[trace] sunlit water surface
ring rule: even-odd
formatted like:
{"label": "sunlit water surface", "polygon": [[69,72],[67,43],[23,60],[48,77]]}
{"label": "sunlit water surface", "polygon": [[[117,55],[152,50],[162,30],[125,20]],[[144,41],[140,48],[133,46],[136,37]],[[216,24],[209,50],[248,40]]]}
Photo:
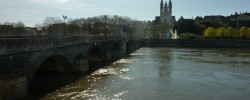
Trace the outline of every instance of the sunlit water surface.
{"label": "sunlit water surface", "polygon": [[235,49],[207,49],[185,48],[141,48],[133,53],[128,57],[115,62],[96,71],[90,75],[82,78],[77,81],[43,97],[42,99],[49,100],[76,100],[74,99],[83,100],[159,100],[250,100],[250,50],[246,49],[241,50]]}

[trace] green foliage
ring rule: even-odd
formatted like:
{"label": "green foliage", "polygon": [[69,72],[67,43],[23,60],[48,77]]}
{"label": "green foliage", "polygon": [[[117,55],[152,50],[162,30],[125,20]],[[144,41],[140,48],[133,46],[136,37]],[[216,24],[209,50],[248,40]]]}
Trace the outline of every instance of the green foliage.
{"label": "green foliage", "polygon": [[250,37],[249,38],[250,34],[249,35],[248,37],[248,32],[249,33],[248,31],[249,28],[245,27],[241,27],[240,29],[240,33],[242,37],[245,37],[245,39],[249,39]]}
{"label": "green foliage", "polygon": [[196,35],[200,35],[204,37],[204,38],[213,39],[250,39],[250,34],[249,29],[250,25],[250,21],[244,20],[240,20],[234,21],[227,17],[219,19],[221,20],[219,21],[209,21],[203,20],[198,18],[194,20],[195,19],[186,19],[182,17],[177,21],[177,22],[174,27],[177,31],[179,35],[186,33],[192,33]]}
{"label": "green foliage", "polygon": [[148,33],[149,37],[154,37],[152,38],[157,37],[157,32],[158,32],[156,28],[155,27],[151,27],[149,30],[149,35]]}
{"label": "green foliage", "polygon": [[224,37],[226,30],[224,27],[221,27],[216,29],[216,33],[215,37],[217,38],[221,38],[222,39]]}
{"label": "green foliage", "polygon": [[210,27],[208,27],[204,32],[203,36],[206,38],[215,38],[216,34],[216,30],[214,28]]}
{"label": "green foliage", "polygon": [[246,36],[247,39],[250,39],[250,28],[248,28]]}
{"label": "green foliage", "polygon": [[182,16],[178,21],[175,27],[178,33],[178,34],[182,35],[180,34],[187,33],[192,33],[196,35],[202,35],[205,29],[206,29],[206,25],[199,23],[201,22],[196,21],[193,19],[184,19]]}
{"label": "green foliage", "polygon": [[250,39],[250,28],[248,27],[242,26],[244,27],[238,28],[234,28],[230,27],[226,28],[223,27],[217,28],[216,29],[212,27],[208,27],[204,32],[203,35],[205,38],[214,39]]}
{"label": "green foliage", "polygon": [[234,32],[234,28],[230,27],[228,27],[225,32],[225,37],[229,39],[235,37],[233,36]]}
{"label": "green foliage", "polygon": [[202,36],[191,33],[183,33],[185,34],[181,34],[180,37],[186,39],[202,39]]}
{"label": "green foliage", "polygon": [[195,31],[198,32],[195,34],[201,35],[202,35],[202,34],[206,28],[206,25],[204,25],[196,21],[197,22],[194,22],[195,27]]}
{"label": "green foliage", "polygon": [[187,32],[190,33],[197,33],[195,29],[196,29],[196,26],[194,24],[195,21],[192,19],[183,19],[183,18],[179,20],[178,20],[177,24],[178,23],[176,28],[177,28],[178,33],[180,34],[187,33]]}

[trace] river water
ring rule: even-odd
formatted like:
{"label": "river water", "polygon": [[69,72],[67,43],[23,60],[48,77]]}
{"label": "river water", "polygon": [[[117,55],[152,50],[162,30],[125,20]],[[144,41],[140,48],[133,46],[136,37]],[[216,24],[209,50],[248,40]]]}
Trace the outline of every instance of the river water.
{"label": "river water", "polygon": [[82,78],[60,89],[41,98],[45,100],[76,100],[74,99],[83,100],[250,100],[250,49],[245,49],[241,50],[237,49],[208,49],[186,48],[141,48],[130,55],[130,56],[115,62],[96,71],[90,75]]}

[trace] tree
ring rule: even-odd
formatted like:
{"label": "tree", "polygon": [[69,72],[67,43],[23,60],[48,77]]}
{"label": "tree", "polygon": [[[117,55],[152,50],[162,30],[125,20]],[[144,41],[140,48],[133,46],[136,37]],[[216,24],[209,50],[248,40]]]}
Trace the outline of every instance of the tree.
{"label": "tree", "polygon": [[63,23],[63,20],[58,17],[46,17],[43,23],[44,26],[47,27],[52,26],[50,25],[56,24]]}
{"label": "tree", "polygon": [[186,39],[201,39],[203,38],[199,35],[194,34],[190,33],[185,33],[183,34],[179,37]]}
{"label": "tree", "polygon": [[24,23],[20,21],[16,23],[14,23],[13,27],[25,27]]}
{"label": "tree", "polygon": [[202,35],[205,29],[206,29],[206,25],[201,24],[200,22],[196,21],[193,19],[184,19],[182,16],[177,22],[176,26],[174,26],[177,30],[179,35],[185,33],[192,33],[196,35]]}
{"label": "tree", "polygon": [[247,31],[246,38],[249,39],[250,39],[250,26]]}
{"label": "tree", "polygon": [[43,27],[43,25],[38,23],[37,22],[34,26],[34,27],[39,28],[39,27]]}
{"label": "tree", "polygon": [[196,21],[194,22],[195,28],[195,33],[198,35],[202,35],[204,31],[206,28],[206,26]]}
{"label": "tree", "polygon": [[87,20],[83,18],[78,18],[80,19],[75,19],[68,22],[69,24],[73,24],[83,27],[84,24],[87,23]]}
{"label": "tree", "polygon": [[79,34],[79,32],[80,26],[79,26],[75,24],[68,24],[66,27],[66,33],[72,34],[76,35],[74,34]]}
{"label": "tree", "polygon": [[248,37],[247,38],[248,34],[248,28],[244,26],[245,27],[241,27],[240,29],[240,33],[243,40],[243,38],[247,39]]}
{"label": "tree", "polygon": [[226,29],[223,27],[219,27],[221,28],[217,28],[216,31],[216,36],[214,37],[218,38],[222,38],[221,39],[224,37]]}
{"label": "tree", "polygon": [[230,27],[228,27],[225,32],[225,37],[229,39],[233,39],[234,35],[233,36],[234,32],[234,28]]}
{"label": "tree", "polygon": [[4,22],[3,25],[12,25],[13,27],[14,23],[12,22]]}
{"label": "tree", "polygon": [[214,28],[212,27],[208,27],[204,32],[203,36],[206,38],[213,38],[217,35],[215,35],[216,32]]}
{"label": "tree", "polygon": [[148,33],[149,37],[155,37],[153,38],[157,37],[157,32],[158,32],[156,28],[157,27],[153,27],[149,28],[149,35]]}

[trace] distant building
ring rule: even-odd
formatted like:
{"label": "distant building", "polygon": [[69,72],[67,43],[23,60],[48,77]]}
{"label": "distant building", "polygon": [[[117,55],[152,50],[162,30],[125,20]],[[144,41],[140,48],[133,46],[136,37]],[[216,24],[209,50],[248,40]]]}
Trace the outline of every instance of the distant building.
{"label": "distant building", "polygon": [[232,21],[250,21],[250,13],[247,12],[238,14],[237,12],[233,15],[229,16],[231,22]]}
{"label": "distant building", "polygon": [[153,20],[153,24],[160,24],[160,16],[156,16],[154,22]]}
{"label": "distant building", "polygon": [[221,23],[222,21],[225,17],[220,15],[214,15],[210,16],[205,16],[203,20],[203,22],[210,22],[217,23]]}
{"label": "distant building", "polygon": [[195,21],[197,21],[201,23],[212,23],[216,25],[219,25],[224,22],[225,23],[236,23],[238,24],[240,22],[246,23],[250,21],[250,13],[244,12],[246,13],[242,13],[238,14],[236,11],[236,13],[229,16],[215,15],[206,16],[202,17],[197,16],[195,19]]}
{"label": "distant building", "polygon": [[172,33],[171,33],[174,26],[174,24],[176,20],[175,21],[175,16],[172,16],[172,2],[173,1],[169,0],[169,3],[165,2],[165,3],[164,5],[163,0],[161,0],[160,5],[160,16],[156,16],[156,18],[154,22],[154,24],[158,24],[159,26],[159,38],[171,38]]}

